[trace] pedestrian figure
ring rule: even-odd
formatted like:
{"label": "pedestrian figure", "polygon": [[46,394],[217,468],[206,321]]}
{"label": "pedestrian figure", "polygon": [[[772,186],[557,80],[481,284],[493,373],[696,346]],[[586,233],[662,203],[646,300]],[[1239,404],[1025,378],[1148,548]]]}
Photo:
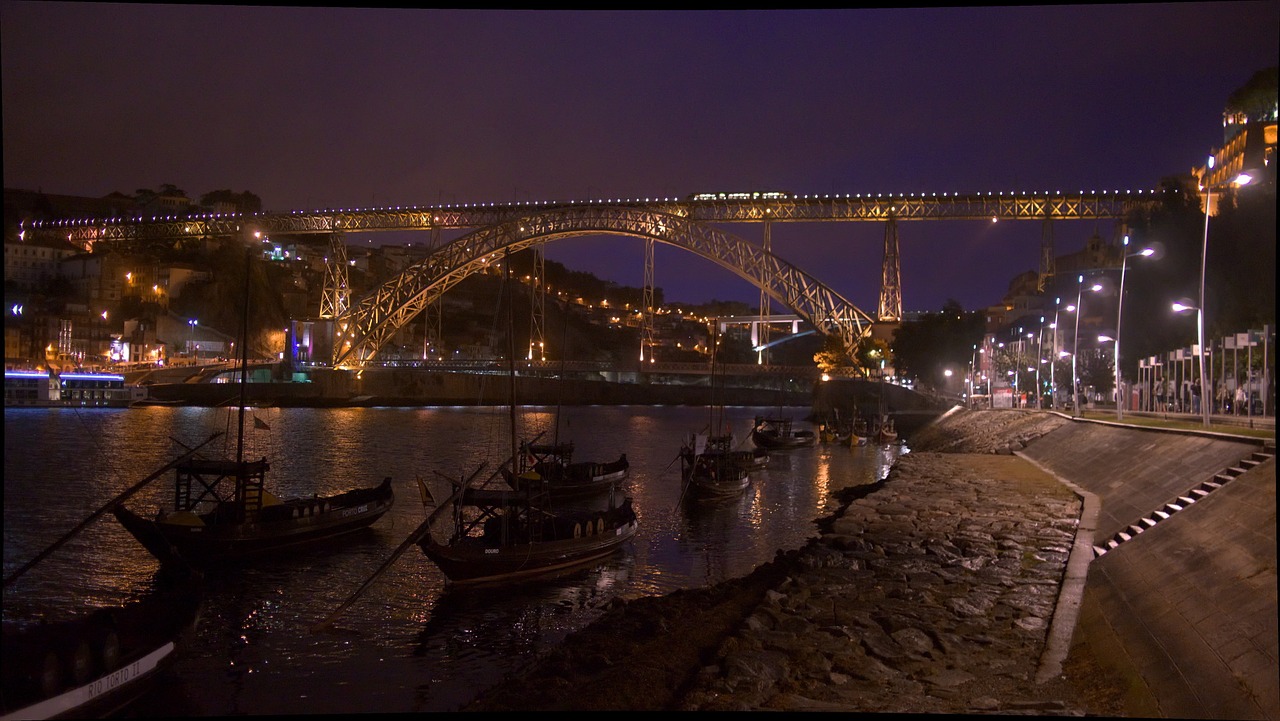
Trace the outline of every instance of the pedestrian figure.
{"label": "pedestrian figure", "polygon": [[1235,415],[1241,415],[1241,408],[1246,404],[1246,394],[1243,386],[1237,385],[1235,396],[1235,401],[1233,411]]}

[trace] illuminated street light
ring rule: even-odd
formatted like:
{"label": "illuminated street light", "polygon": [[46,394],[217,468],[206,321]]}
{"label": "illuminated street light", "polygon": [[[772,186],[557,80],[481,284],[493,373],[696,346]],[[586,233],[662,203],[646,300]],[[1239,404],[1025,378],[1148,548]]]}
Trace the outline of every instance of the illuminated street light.
{"label": "illuminated street light", "polygon": [[[1203,189],[1205,193],[1205,218],[1200,275],[1199,302],[1197,328],[1197,337],[1199,349],[1199,369],[1201,388],[1201,402],[1202,424],[1207,429],[1210,425],[1209,403],[1205,402],[1212,389],[1207,387],[1205,382],[1206,370],[1204,355],[1204,323],[1205,285],[1210,216],[1213,193],[1207,182]],[[1247,184],[1253,177],[1245,173],[1239,173],[1230,183],[1239,186]],[[1210,153],[1207,162],[1205,177],[1214,166],[1215,157]],[[1190,305],[1179,309],[1175,303],[1175,312],[1190,309]]]}
{"label": "illuminated street light", "polygon": [[1058,397],[1056,391],[1056,361],[1065,355],[1065,351],[1059,351],[1058,346],[1058,320],[1060,311],[1075,312],[1076,305],[1069,305],[1064,308],[1061,307],[1061,298],[1055,298],[1055,313],[1053,327],[1054,331],[1053,344],[1053,351],[1050,370],[1051,374],[1050,380],[1051,388],[1051,406],[1055,411],[1058,410]]}
{"label": "illuminated street light", "polygon": [[[1074,309],[1076,313],[1075,320],[1075,330],[1073,340],[1072,365],[1072,383],[1071,387],[1073,416],[1079,416],[1078,375],[1077,367],[1079,322],[1082,310],[1083,275],[1078,275],[1078,298]],[[1103,286],[1095,283],[1088,289],[1093,292],[1100,291]]]}
{"label": "illuminated street light", "polygon": [[1122,308],[1124,293],[1124,283],[1128,257],[1135,256],[1149,257],[1155,253],[1154,249],[1148,247],[1131,254],[1124,251],[1129,242],[1129,236],[1125,235],[1123,239],[1122,252],[1122,267],[1117,308],[1117,315],[1116,336],[1114,342],[1114,384],[1116,399],[1117,421],[1122,420],[1124,402],[1121,395],[1120,355],[1120,331],[1122,316]]}

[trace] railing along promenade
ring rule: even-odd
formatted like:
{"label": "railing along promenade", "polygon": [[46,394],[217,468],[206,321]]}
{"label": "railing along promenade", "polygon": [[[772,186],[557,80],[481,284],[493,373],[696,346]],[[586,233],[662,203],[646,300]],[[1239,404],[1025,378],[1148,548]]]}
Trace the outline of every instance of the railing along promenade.
{"label": "railing along promenade", "polygon": [[724,194],[766,196],[693,199],[656,198],[573,201],[536,201],[509,203],[479,203],[361,208],[333,208],[305,211],[154,216],[150,218],[94,218],[40,221],[23,227],[23,233],[33,238],[63,238],[90,251],[96,243],[208,238],[244,235],[348,233],[479,228],[497,225],[554,208],[637,208],[709,223],[784,222],[846,222],[898,220],[1030,220],[1121,218],[1131,210],[1154,203],[1171,191],[1094,190],[1071,192],[1054,191],[1024,192],[794,195],[790,194]]}

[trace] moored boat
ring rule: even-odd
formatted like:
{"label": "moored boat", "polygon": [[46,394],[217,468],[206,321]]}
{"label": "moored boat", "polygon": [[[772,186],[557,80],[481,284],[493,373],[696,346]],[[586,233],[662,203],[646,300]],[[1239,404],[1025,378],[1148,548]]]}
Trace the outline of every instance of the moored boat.
{"label": "moored boat", "polygon": [[175,507],[158,511],[154,517],[146,518],[120,504],[112,510],[121,525],[165,566],[186,565],[204,566],[241,560],[282,548],[340,536],[370,526],[391,508],[395,497],[390,476],[374,487],[358,488],[330,496],[281,500],[262,487],[268,464],[265,459],[257,461],[236,461],[196,459],[177,466],[175,478]]}
{"label": "moored boat", "polygon": [[537,494],[527,490],[466,488],[462,482],[455,480],[450,522],[441,527],[433,527],[417,541],[427,557],[437,565],[451,584],[461,584],[518,580],[590,562],[610,555],[637,534],[638,520],[628,496],[616,504],[612,492],[606,509],[578,508],[553,509],[546,494]]}
{"label": "moored boat", "polygon": [[506,468],[502,469],[504,477],[514,489],[536,492],[546,489],[553,501],[557,500],[581,498],[603,493],[615,489],[628,476],[630,465],[624,452],[617,460],[611,462],[573,461],[574,446],[572,442],[545,444],[521,442],[518,469],[514,472]]}
{"label": "moored boat", "polygon": [[721,499],[735,496],[746,490],[751,484],[749,465],[745,462],[746,458],[729,449],[729,444],[725,440],[728,436],[707,437],[695,433],[681,446],[680,453],[684,490],[681,497],[709,499]]}
{"label": "moored boat", "polygon": [[[469,480],[450,480],[452,488],[449,498],[426,516],[424,531],[417,531],[410,537],[441,570],[450,584],[510,581],[540,575],[597,560],[610,555],[635,536],[639,521],[628,496],[617,502],[617,493],[610,487],[606,509],[562,505],[552,501],[551,493],[535,471],[509,473],[507,469],[520,469],[523,455],[518,444],[514,334],[509,332],[510,352],[508,359],[509,416],[508,427],[510,450],[494,477],[504,475],[522,487],[516,488],[501,482],[498,488],[472,487]],[[433,495],[420,478],[424,508],[435,504]],[[436,524],[432,521],[445,510],[452,511],[447,523]],[[506,261],[505,291],[511,293],[510,263]],[[564,449],[555,444],[550,448],[563,455]],[[508,328],[514,329],[514,321],[508,316]],[[487,465],[481,463],[472,479]]]}
{"label": "moored boat", "polygon": [[[200,566],[235,561],[285,547],[327,539],[367,527],[386,513],[395,501],[389,476],[377,486],[351,489],[333,496],[281,499],[266,488],[267,459],[246,460],[244,452],[248,353],[248,281],[250,274],[246,267],[245,305],[242,312],[237,445],[234,459],[188,458],[176,465],[171,509],[161,509],[150,519],[118,503],[112,510],[121,525],[165,566]],[[255,428],[270,429],[266,423],[254,417]],[[246,251],[247,267],[252,255]]]}
{"label": "moored boat", "polygon": [[0,698],[0,719],[94,718],[118,713],[152,687],[158,675],[174,661],[179,646],[196,622],[203,595],[199,578],[195,576],[162,586],[142,597],[120,606],[101,608],[75,618],[47,623],[20,624],[5,622],[3,637],[3,692]]}
{"label": "moored boat", "polygon": [[783,417],[773,417],[757,416],[751,434],[752,439],[755,445],[768,449],[775,450],[810,447],[814,446],[817,440],[817,436],[813,431],[805,429],[794,430],[792,419]]}

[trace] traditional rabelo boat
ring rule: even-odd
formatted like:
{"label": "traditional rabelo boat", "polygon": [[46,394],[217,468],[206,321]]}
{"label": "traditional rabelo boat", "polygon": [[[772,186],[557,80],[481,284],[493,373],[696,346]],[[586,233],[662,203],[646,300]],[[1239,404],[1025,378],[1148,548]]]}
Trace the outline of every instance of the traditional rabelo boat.
{"label": "traditional rabelo boat", "polygon": [[612,491],[607,508],[600,510],[586,508],[554,509],[546,493],[510,489],[468,488],[460,481],[455,481],[451,517],[442,529],[431,529],[417,542],[425,554],[441,569],[448,581],[455,584],[515,580],[593,561],[611,554],[635,535],[639,523],[628,496],[617,504]]}
{"label": "traditional rabelo boat", "polygon": [[572,461],[575,445],[571,442],[544,444],[522,442],[519,451],[519,462],[516,472],[504,467],[503,476],[512,487],[518,490],[528,490],[536,493],[546,489],[552,501],[589,497],[616,489],[629,473],[629,462],[625,453],[613,462]]}
{"label": "traditional rabelo boat", "polygon": [[877,423],[874,437],[876,442],[880,444],[885,444],[896,443],[898,436],[893,419],[888,414],[884,414]]}
{"label": "traditional rabelo boat", "polygon": [[[509,416],[510,452],[490,481],[498,480],[498,487],[473,487],[469,480],[451,480],[452,494],[427,517],[426,530],[415,541],[452,584],[517,580],[591,562],[611,554],[636,535],[638,520],[628,496],[618,502],[618,492],[610,487],[606,506],[602,509],[556,502],[535,469],[516,473],[513,485],[502,482],[503,468],[519,468],[521,454],[517,442],[514,333],[509,333]],[[424,507],[434,505],[434,498],[420,478]],[[431,522],[438,512],[442,519],[447,509],[450,517],[440,524]],[[506,264],[506,291],[511,289],[509,258]],[[472,477],[476,478],[486,465],[482,463]],[[509,318],[508,328],[514,328],[513,319]]]}
{"label": "traditional rabelo boat", "polygon": [[757,416],[751,434],[754,444],[760,447],[772,450],[783,450],[797,448],[811,447],[815,445],[817,437],[813,431],[805,429],[794,430],[792,419],[784,417],[773,417]]}
{"label": "traditional rabelo boat", "polygon": [[[158,572],[150,593],[124,604],[81,611],[65,619],[31,622],[5,621],[3,628],[2,689],[0,693],[0,719],[93,718],[117,713],[152,686],[152,680],[173,660],[175,651],[197,619],[203,596],[203,578],[200,573],[184,567]],[[194,454],[221,434],[215,433],[117,495],[32,559],[15,569],[2,581],[6,591],[26,573],[103,515]]]}
{"label": "traditional rabelo boat", "polygon": [[732,435],[707,436],[693,433],[682,445],[680,451],[683,485],[682,498],[701,499],[722,499],[737,496],[750,486],[750,462],[755,456],[750,451],[744,455],[732,449]]}
{"label": "traditional rabelo boat", "polygon": [[352,489],[334,496],[281,499],[266,489],[265,476],[270,467],[266,459],[246,460],[244,451],[247,373],[248,276],[246,271],[246,295],[241,332],[239,420],[235,459],[189,458],[176,466],[171,509],[161,509],[149,519],[120,504],[112,510],[118,520],[144,547],[165,565],[207,565],[239,560],[290,546],[323,540],[365,528],[383,516],[393,505],[394,497],[390,476],[374,487]]}
{"label": "traditional rabelo boat", "polygon": [[3,690],[0,702],[1,719],[99,718],[118,713],[152,687],[157,676],[175,660],[178,643],[190,632],[197,619],[203,593],[197,575],[180,581],[168,582],[143,597],[120,606],[100,608],[74,618],[54,622],[22,624],[5,622],[3,636]]}
{"label": "traditional rabelo boat", "polygon": [[850,446],[863,446],[869,444],[872,434],[872,432],[865,417],[858,415],[855,419],[849,440]]}

